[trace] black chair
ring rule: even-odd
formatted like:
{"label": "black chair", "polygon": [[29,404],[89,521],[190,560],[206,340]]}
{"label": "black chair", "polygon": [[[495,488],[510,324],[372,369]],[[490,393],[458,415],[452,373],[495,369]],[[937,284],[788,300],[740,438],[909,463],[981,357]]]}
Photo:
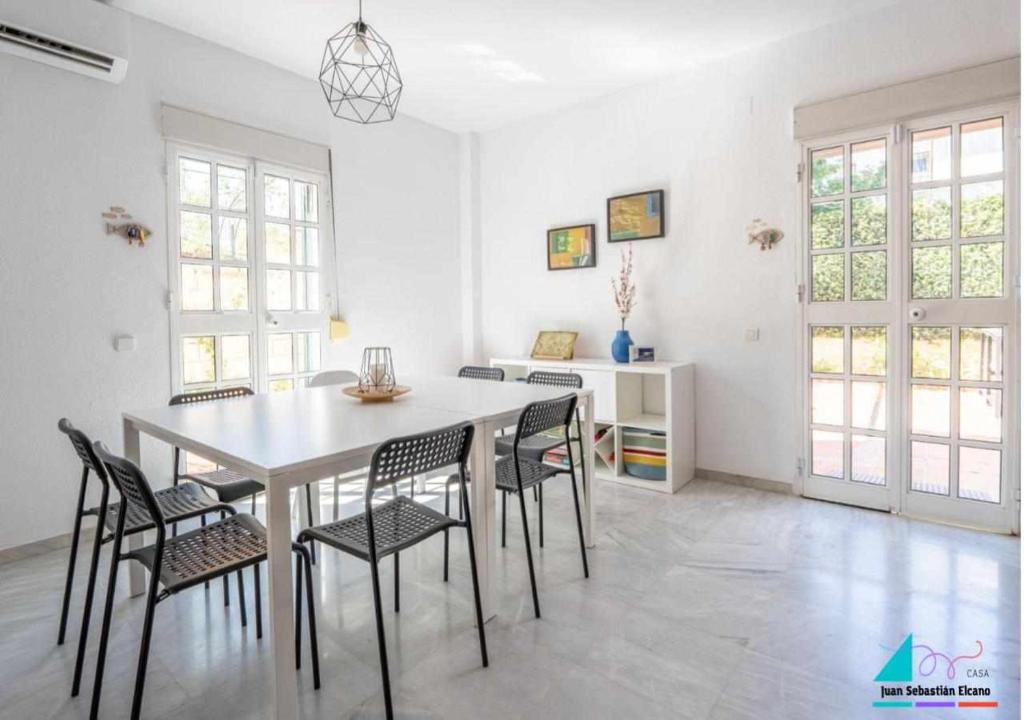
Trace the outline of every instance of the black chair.
{"label": "black chair", "polygon": [[[88,634],[101,546],[113,540],[121,507],[120,503],[109,504],[109,477],[105,467],[96,456],[89,438],[65,418],[58,422],[58,429],[67,435],[83,466],[73,529],[68,569],[63,599],[58,638],[58,645],[63,644],[68,616],[82,517],[97,516],[97,524],[92,549],[79,640],[73,677],[71,696],[78,696]],[[192,482],[155,492],[155,497],[167,522],[181,521],[220,511],[226,507],[211,498]],[[154,524],[150,515],[130,505],[123,530],[126,536],[153,529]],[[84,503],[90,473],[95,474],[100,486],[100,505],[85,510]]]}
{"label": "black chair", "polygon": [[[113,543],[113,554],[97,660],[97,666],[90,718],[97,720],[118,568],[120,560],[134,560],[141,563],[150,573],[140,651],[130,718],[137,720],[140,716],[155,608],[158,603],[186,589],[234,572],[238,576],[241,604],[244,613],[242,570],[253,567],[257,626],[257,638],[262,637],[262,622],[259,563],[267,559],[266,530],[252,515],[238,514],[229,505],[224,508],[231,516],[168,539],[165,525],[168,521],[156,496],[140,469],[130,461],[113,455],[97,442],[92,447],[122,497]],[[296,665],[301,667],[301,613],[304,570],[314,681],[314,687],[319,690],[320,682],[310,561],[307,549],[293,542],[293,551],[297,554],[296,587]],[[155,519],[156,540],[155,544],[120,554],[128,517],[132,512],[143,513]]]}
{"label": "black chair", "polygon": [[375,490],[387,486],[394,488],[398,481],[457,463],[459,481],[465,498],[466,465],[473,436],[473,426],[466,423],[436,431],[389,440],[377,448],[372,458],[365,493],[365,512],[339,521],[303,530],[298,537],[298,541],[313,539],[370,563],[379,653],[387,719],[393,718],[393,712],[383,620],[378,562],[389,555],[394,555],[394,592],[395,612],[399,612],[399,553],[441,532],[445,533],[445,546],[447,555],[447,530],[452,527],[466,527],[482,664],[487,668],[488,660],[468,499],[464,501],[465,521],[457,521],[403,495],[398,495],[378,506],[373,506]]}
{"label": "black chair", "polygon": [[[573,393],[553,400],[532,403],[526,406],[520,415],[515,435],[512,439],[511,454],[498,459],[496,463],[496,489],[502,493],[502,546],[505,547],[505,512],[507,495],[514,494],[519,498],[535,614],[539,618],[540,612],[524,496],[524,490],[533,487],[540,489],[544,481],[556,475],[568,472],[571,478],[573,495],[584,577],[590,577],[583,534],[581,514],[569,430],[577,406],[577,395]],[[521,455],[523,441],[552,428],[562,428],[564,434],[559,444],[566,446],[569,463],[568,469],[560,468]],[[540,525],[543,529],[543,503],[539,506]],[[461,483],[460,492],[465,493],[465,484]],[[447,573],[448,558],[446,553],[445,568]]]}
{"label": "black chair", "polygon": [[[180,468],[181,449],[174,446],[173,469],[173,482],[176,486],[181,479],[189,480],[205,487],[212,491],[222,503],[233,504],[246,497],[251,497],[251,512],[255,515],[256,503],[256,495],[265,490],[260,482],[225,468],[220,468],[204,473],[181,473]],[[174,395],[169,402],[170,406],[184,405],[251,396],[255,394],[251,388],[244,386],[237,386]],[[312,497],[311,487],[308,483],[306,489],[308,524],[313,525]],[[316,561],[315,549],[311,542],[310,549],[314,565]],[[172,534],[177,535],[177,528],[175,524],[172,528]]]}
{"label": "black chair", "polygon": [[500,368],[477,366],[463,366],[458,373],[459,378],[479,379],[483,380],[504,381],[505,377],[504,369]]}

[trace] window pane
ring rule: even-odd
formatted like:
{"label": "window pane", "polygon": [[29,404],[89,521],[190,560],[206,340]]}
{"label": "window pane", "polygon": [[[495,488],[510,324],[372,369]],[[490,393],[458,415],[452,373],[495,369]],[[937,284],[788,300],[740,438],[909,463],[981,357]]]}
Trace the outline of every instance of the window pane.
{"label": "window pane", "polygon": [[1000,382],[1003,376],[1003,357],[1002,342],[1003,332],[1001,328],[960,328],[960,379],[971,381]]}
{"label": "window pane", "polygon": [[246,189],[246,170],[239,168],[217,165],[218,179],[218,205],[220,209],[240,212],[244,212],[247,206]]}
{"label": "window pane", "polygon": [[949,437],[950,395],[950,388],[946,386],[928,385],[916,385],[911,385],[912,393],[911,401],[912,407],[912,433],[942,437]]}
{"label": "window pane", "polygon": [[295,309],[301,311],[319,311],[319,274],[314,272],[295,272],[296,290],[296,300]]}
{"label": "window pane", "polygon": [[912,135],[912,182],[917,183],[951,178],[951,131],[949,127],[915,132]]}
{"label": "window pane", "polygon": [[1003,242],[964,244],[960,248],[960,293],[963,298],[1003,297]]}
{"label": "window pane", "polygon": [[840,380],[834,380],[812,379],[812,423],[841,426],[844,424],[844,382]]}
{"label": "window pane", "polygon": [[222,266],[219,271],[220,279],[221,309],[231,311],[248,311],[248,272],[246,268]]}
{"label": "window pane", "polygon": [[886,328],[874,326],[852,327],[852,373],[860,375],[877,375],[884,376],[886,372],[886,353],[887,347]]}
{"label": "window pane", "polygon": [[959,436],[963,439],[993,442],[1002,442],[1002,390],[986,388],[961,388],[960,390],[960,403]]}
{"label": "window pane", "polygon": [[250,346],[250,339],[248,335],[227,335],[221,337],[221,347],[222,379],[226,381],[231,380],[248,379],[251,375],[250,365],[251,361]]}
{"label": "window pane", "polygon": [[268,263],[281,264],[291,264],[290,228],[287,224],[273,223],[267,222],[265,226],[266,244],[266,259]]}
{"label": "window pane", "polygon": [[271,310],[292,310],[292,305],[290,272],[286,270],[279,270],[269,269],[267,272],[267,307]]}
{"label": "window pane", "polygon": [[937,379],[949,379],[951,371],[951,329],[947,327],[937,327],[915,326],[912,330],[912,377],[916,378]]}
{"label": "window pane", "polygon": [[210,311],[214,310],[213,289],[213,266],[184,263],[181,266],[181,309],[189,311]]}
{"label": "window pane", "polygon": [[886,186],[886,143],[885,138],[851,145],[851,190],[855,192],[882,188]]}
{"label": "window pane", "polygon": [[273,375],[287,374],[293,372],[293,354],[292,345],[293,339],[291,333],[272,333],[267,335],[268,353],[268,374]]}
{"label": "window pane", "polygon": [[812,152],[811,161],[812,197],[838,194],[843,192],[844,188],[843,178],[844,148],[841,146]]}
{"label": "window pane", "polygon": [[952,271],[951,264],[951,248],[947,246],[939,247],[920,247],[912,249],[912,297],[916,299],[947,298],[951,296]]}
{"label": "window pane", "polygon": [[182,257],[200,258],[207,259],[212,258],[212,244],[211,215],[204,213],[181,211],[180,216],[180,249]]}
{"label": "window pane", "polygon": [[181,157],[179,165],[179,191],[180,203],[204,207],[211,207],[210,168],[209,163]]}
{"label": "window pane", "polygon": [[912,200],[912,240],[916,241],[931,240],[947,240],[951,238],[952,216],[951,187],[943,187],[914,190]]}
{"label": "window pane", "polygon": [[317,228],[295,227],[295,265],[315,266],[319,266],[318,232]]}
{"label": "window pane", "polygon": [[1000,498],[1001,453],[997,450],[967,447],[959,447],[959,485],[958,494],[962,498],[998,503]]}
{"label": "window pane", "polygon": [[294,390],[294,381],[290,378],[286,378],[284,379],[277,379],[270,381],[269,386],[271,392]]}
{"label": "window pane", "polygon": [[218,223],[219,256],[221,260],[247,262],[247,222],[244,218],[221,217]]}
{"label": "window pane", "polygon": [[886,265],[887,255],[885,251],[851,253],[851,299],[860,301],[877,300],[884,300],[887,294],[886,283],[887,278]]}
{"label": "window pane", "polygon": [[886,384],[881,382],[852,381],[851,386],[851,426],[867,429],[886,430]]}
{"label": "window pane", "polygon": [[911,486],[912,490],[929,493],[949,495],[949,446],[940,444],[916,441],[911,441]]}
{"label": "window pane", "polygon": [[1003,167],[1003,135],[1001,117],[961,125],[961,164],[960,173],[963,177],[1002,172]]}
{"label": "window pane", "polygon": [[320,333],[314,332],[296,334],[296,349],[297,353],[296,364],[296,372],[317,372],[320,368]]}
{"label": "window pane", "polygon": [[182,361],[183,381],[186,386],[198,383],[211,383],[215,381],[214,348],[214,336],[182,337]]}
{"label": "window pane", "polygon": [[859,435],[854,434],[851,439],[852,443],[851,451],[852,455],[852,481],[880,485],[886,485],[885,461],[886,457],[886,440],[882,437]]}
{"label": "window pane", "polygon": [[811,327],[812,361],[812,372],[821,373],[844,373],[844,330],[842,326]]}
{"label": "window pane", "polygon": [[815,475],[840,479],[843,477],[843,433],[816,430],[812,430],[812,451],[811,472]]}
{"label": "window pane", "polygon": [[264,212],[267,217],[289,218],[289,179],[267,175],[263,178],[265,182],[265,205]]}
{"label": "window pane", "polygon": [[318,222],[318,205],[317,188],[316,184],[297,181],[294,182],[295,200],[295,215],[297,220],[308,222]]}
{"label": "window pane", "polygon": [[851,233],[852,245],[856,246],[885,244],[887,240],[887,195],[872,196],[855,198],[851,199]]}
{"label": "window pane", "polygon": [[815,203],[811,205],[811,232],[812,248],[817,249],[842,247],[844,242],[843,200],[831,202]]}
{"label": "window pane", "polygon": [[845,272],[844,267],[844,254],[840,253],[827,254],[812,256],[812,301],[816,302],[833,301],[842,301],[844,297]]}
{"label": "window pane", "polygon": [[961,237],[983,237],[1001,235],[1003,231],[1003,182],[999,180],[986,182],[965,184],[961,185],[961,198],[960,202],[961,214],[960,224],[961,228]]}

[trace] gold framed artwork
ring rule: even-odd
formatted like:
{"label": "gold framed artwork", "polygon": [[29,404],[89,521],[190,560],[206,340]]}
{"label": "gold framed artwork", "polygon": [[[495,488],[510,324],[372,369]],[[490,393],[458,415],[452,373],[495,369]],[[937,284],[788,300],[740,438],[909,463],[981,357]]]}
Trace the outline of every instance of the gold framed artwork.
{"label": "gold framed artwork", "polygon": [[562,331],[540,331],[531,352],[531,358],[551,360],[573,360],[575,343],[578,336],[578,332]]}
{"label": "gold framed artwork", "polygon": [[596,248],[595,237],[596,233],[594,224],[588,224],[551,229],[547,233],[547,248],[548,270],[560,270],[596,267]]}
{"label": "gold framed artwork", "polygon": [[665,233],[664,220],[664,190],[653,190],[634,194],[612,197],[607,200],[608,242],[619,242],[664,237]]}

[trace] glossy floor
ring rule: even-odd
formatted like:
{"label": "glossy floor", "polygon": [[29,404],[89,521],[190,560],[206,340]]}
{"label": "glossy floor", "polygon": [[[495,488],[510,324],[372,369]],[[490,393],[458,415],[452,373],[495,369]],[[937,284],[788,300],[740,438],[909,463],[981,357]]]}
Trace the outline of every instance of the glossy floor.
{"label": "glossy floor", "polygon": [[[907,633],[949,656],[976,653],[976,639],[985,645],[980,659],[958,662],[959,683],[969,667],[986,668],[999,710],[970,710],[974,718],[1020,717],[1020,568],[1018,539],[917,522],[878,513],[699,480],[670,497],[602,482],[598,487],[599,535],[590,556],[591,580],[583,580],[567,483],[551,481],[545,495],[546,547],[537,554],[543,619],[533,618],[518,514],[510,515],[508,548],[498,554],[498,617],[487,624],[491,667],[479,667],[464,538],[454,540],[451,583],[442,584],[440,537],[403,554],[401,614],[392,614],[389,594],[384,601],[397,715],[406,718],[701,718],[741,720],[880,717],[870,704],[879,697],[872,679]],[[191,591],[158,606],[144,712],[147,718],[227,719],[259,717],[268,702],[269,644],[255,639],[255,624],[240,628],[236,599],[226,610],[216,587]],[[68,698],[77,629],[63,648],[54,644],[66,550],[0,566],[0,719],[86,718],[89,693],[76,700]],[[381,718],[382,706],[367,566],[325,549],[316,577],[324,687],[314,693],[307,663],[300,676],[301,712],[305,718]],[[102,717],[127,716],[144,604],[123,589],[117,599]],[[912,718],[963,717],[963,710],[913,710]],[[354,485],[344,497],[346,514],[361,504],[361,488]],[[91,637],[86,676],[91,679],[98,622]],[[391,589],[391,562],[383,563],[383,587]],[[71,617],[79,612],[82,594],[77,591]],[[329,514],[329,486],[324,484],[324,509]],[[439,484],[427,488],[439,503]]]}

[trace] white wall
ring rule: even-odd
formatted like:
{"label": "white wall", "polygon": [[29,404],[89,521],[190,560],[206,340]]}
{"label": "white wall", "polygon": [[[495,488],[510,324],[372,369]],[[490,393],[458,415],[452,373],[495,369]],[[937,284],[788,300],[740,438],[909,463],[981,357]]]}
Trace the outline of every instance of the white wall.
{"label": "white wall", "polygon": [[[64,415],[112,448],[121,448],[119,413],[122,409],[164,404],[170,395],[164,159],[159,109],[164,102],[333,147],[341,310],[354,328],[351,339],[330,348],[332,366],[355,366],[365,344],[391,344],[399,372],[450,371],[461,361],[459,273],[459,140],[456,135],[404,117],[384,126],[362,127],[332,118],[315,82],[157,24],[130,17],[130,66],[124,83],[116,86],[0,54],[0,308],[0,549],[68,532],[80,468],[55,424]],[[143,250],[104,234],[100,213],[111,205],[122,205],[156,231]],[[170,456],[157,444],[143,446],[145,469],[162,484],[170,475]],[[136,335],[139,349],[131,353],[114,353],[111,339],[121,333]],[[38,11],[54,13],[56,0],[44,0]]]}
{"label": "white wall", "polygon": [[[697,363],[698,467],[788,482],[793,481],[798,453],[796,255],[799,238],[799,197],[794,178],[799,149],[792,139],[792,108],[796,105],[1019,54],[1019,3],[1015,0],[918,0],[783,41],[697,69],[677,79],[627,91],[548,116],[481,135],[482,297],[483,356],[527,354],[539,329],[575,329],[581,332],[577,355],[606,357],[617,323],[608,280],[617,269],[619,246],[605,243],[605,199],[624,192],[665,188],[668,237],[634,243],[639,304],[628,326],[636,342],[654,345],[661,357]],[[599,240],[597,269],[557,272],[546,271],[545,230],[551,226],[596,222]],[[756,216],[782,228],[787,236],[777,249],[766,253],[746,244],[744,227]],[[760,328],[760,343],[744,343],[745,328]]]}

